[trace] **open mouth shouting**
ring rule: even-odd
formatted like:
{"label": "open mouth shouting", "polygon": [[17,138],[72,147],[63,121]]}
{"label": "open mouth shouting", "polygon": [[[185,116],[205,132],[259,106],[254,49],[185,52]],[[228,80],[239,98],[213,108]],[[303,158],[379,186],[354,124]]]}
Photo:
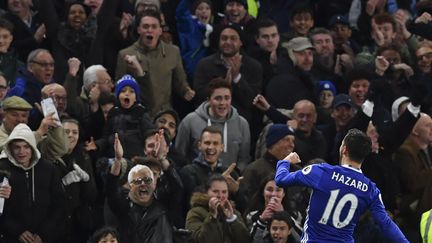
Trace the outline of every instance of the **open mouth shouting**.
{"label": "open mouth shouting", "polygon": [[139,197],[141,198],[145,197],[150,196],[150,191],[146,188],[144,187],[146,186],[141,186],[138,192]]}
{"label": "open mouth shouting", "polygon": [[132,105],[131,99],[128,97],[124,97],[120,99],[121,106],[124,108],[130,108]]}

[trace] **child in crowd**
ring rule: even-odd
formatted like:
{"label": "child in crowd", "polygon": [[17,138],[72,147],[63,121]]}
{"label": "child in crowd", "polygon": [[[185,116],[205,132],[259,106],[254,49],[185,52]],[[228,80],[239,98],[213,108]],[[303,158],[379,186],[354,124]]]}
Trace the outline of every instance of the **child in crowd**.
{"label": "child in crowd", "polygon": [[336,89],[334,85],[331,81],[323,80],[325,81],[319,81],[318,95],[319,99],[319,106],[317,107],[317,111],[318,115],[317,122],[318,125],[330,124],[332,122],[333,118],[331,117],[331,113],[333,100],[336,95]]}
{"label": "child in crowd", "polygon": [[319,84],[319,106],[326,109],[330,109],[332,105],[333,100],[336,94],[336,89],[332,82],[330,81],[320,81]]}
{"label": "child in crowd", "polygon": [[118,231],[114,228],[107,226],[105,226],[101,228],[94,233],[90,242],[91,243],[118,243]]}
{"label": "child in crowd", "polygon": [[280,211],[274,213],[272,217],[269,221],[268,230],[265,235],[260,235],[263,237],[255,237],[251,243],[289,243],[296,242],[291,235],[292,228],[294,225],[294,223],[287,211]]}
{"label": "child in crowd", "polygon": [[114,134],[118,133],[121,142],[126,149],[124,152],[124,157],[130,159],[136,156],[144,156],[143,141],[144,141],[143,137],[147,130],[154,128],[146,108],[140,104],[140,89],[138,84],[134,78],[130,75],[125,75],[116,83],[115,92],[118,105],[114,107],[108,112],[107,121],[104,131],[104,136],[100,140],[87,142],[86,146],[87,150],[98,150],[98,154],[109,158],[114,157],[112,146],[114,142]]}
{"label": "child in crowd", "polygon": [[18,58],[17,53],[10,47],[13,39],[13,35],[12,33],[14,28],[13,24],[6,20],[7,19],[0,18],[0,69],[3,74],[2,76],[6,79],[8,83],[15,84],[15,80],[18,74],[18,70],[24,67],[24,64],[19,61]]}
{"label": "child in crowd", "polygon": [[293,10],[290,20],[290,25],[292,29],[290,32],[281,34],[281,43],[283,42],[287,42],[292,39],[292,38],[301,36],[306,37],[314,25],[314,17],[313,10],[306,4],[298,4]]}

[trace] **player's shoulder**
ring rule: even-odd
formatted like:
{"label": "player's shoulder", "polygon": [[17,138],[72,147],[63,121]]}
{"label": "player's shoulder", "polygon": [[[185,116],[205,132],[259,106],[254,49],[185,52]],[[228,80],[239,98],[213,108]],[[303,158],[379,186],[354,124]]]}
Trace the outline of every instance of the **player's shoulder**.
{"label": "player's shoulder", "polygon": [[328,170],[332,168],[332,166],[326,163],[321,163],[319,164],[315,164],[309,165],[304,167],[301,171],[304,175],[307,175],[311,173],[319,173]]}

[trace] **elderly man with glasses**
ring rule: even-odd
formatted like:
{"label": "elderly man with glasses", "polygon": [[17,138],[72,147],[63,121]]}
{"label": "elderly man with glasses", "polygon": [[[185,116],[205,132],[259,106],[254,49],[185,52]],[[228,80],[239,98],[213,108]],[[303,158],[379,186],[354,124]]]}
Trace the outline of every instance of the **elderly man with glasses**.
{"label": "elderly man with glasses", "polygon": [[[15,84],[8,92],[7,96],[17,96],[25,99],[28,103],[33,104],[41,101],[41,90],[43,86],[52,82],[53,82],[54,66],[54,60],[51,54],[48,50],[44,49],[37,49],[29,53],[27,60],[27,67],[20,76],[17,77]],[[39,112],[35,107],[31,112],[31,117]],[[29,124],[32,129],[36,129],[39,124]]]}
{"label": "elderly man with glasses", "polygon": [[151,169],[144,165],[139,164],[134,166],[128,173],[126,185],[129,189],[127,192],[127,196],[122,194],[120,188],[119,178],[126,173],[122,170],[122,164],[124,164],[123,149],[116,133],[114,142],[115,158],[107,179],[107,192],[108,204],[113,212],[117,217],[119,224],[119,229],[121,238],[121,242],[129,242],[133,243],[144,242],[172,242],[172,227],[170,224],[164,208],[153,195],[156,189],[156,180]]}

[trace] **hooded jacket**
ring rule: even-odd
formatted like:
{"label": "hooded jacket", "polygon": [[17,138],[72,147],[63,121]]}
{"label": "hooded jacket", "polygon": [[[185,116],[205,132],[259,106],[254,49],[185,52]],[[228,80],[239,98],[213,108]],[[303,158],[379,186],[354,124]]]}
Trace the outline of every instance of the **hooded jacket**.
{"label": "hooded jacket", "polygon": [[203,129],[208,126],[216,126],[222,131],[223,135],[224,152],[221,154],[220,159],[224,167],[228,167],[232,163],[237,163],[237,167],[242,170],[243,170],[250,161],[250,132],[248,122],[241,116],[240,116],[235,108],[231,105],[231,110],[226,119],[217,119],[209,115],[209,103],[206,101],[201,104],[195,111],[187,115],[179,125],[175,148],[178,152],[187,158],[191,161],[198,156],[199,151],[195,146],[199,140]]}
{"label": "hooded jacket", "polygon": [[[52,242],[55,240],[63,214],[63,207],[65,199],[61,185],[60,178],[52,164],[42,159],[41,155],[36,146],[36,140],[33,133],[27,125],[23,124],[18,124],[10,135],[0,156],[0,170],[8,171],[10,174],[9,184],[11,185],[12,191],[10,198],[5,201],[4,211],[0,219],[0,235],[2,235],[5,242],[18,242],[19,237],[23,232],[28,231],[39,235],[44,242]],[[9,145],[16,140],[24,140],[31,148],[32,152],[32,156],[29,167],[25,167],[15,160]]]}

